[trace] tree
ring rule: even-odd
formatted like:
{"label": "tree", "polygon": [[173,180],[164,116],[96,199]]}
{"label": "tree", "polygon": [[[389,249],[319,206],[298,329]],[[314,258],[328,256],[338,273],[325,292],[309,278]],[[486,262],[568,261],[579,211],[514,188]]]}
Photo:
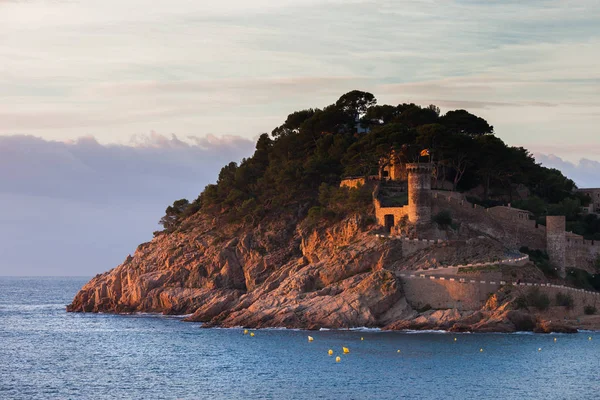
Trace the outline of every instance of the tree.
{"label": "tree", "polygon": [[366,114],[369,108],[376,105],[377,101],[373,94],[366,92],[355,90],[342,95],[336,102],[335,106],[351,118],[352,122],[354,123],[358,122],[360,118]]}
{"label": "tree", "polygon": [[459,183],[464,175],[467,169],[472,163],[471,159],[474,148],[473,140],[469,137],[464,135],[456,135],[450,139],[444,147],[444,152],[447,156],[447,158],[443,159],[442,163],[452,168],[454,172],[452,183],[453,183],[453,191],[456,191]]}
{"label": "tree", "polygon": [[400,115],[393,121],[415,128],[421,125],[432,124],[439,122],[439,109],[432,105],[426,108],[421,107],[412,103],[408,104],[404,103],[397,106]]}
{"label": "tree", "polygon": [[473,136],[478,136],[493,133],[493,126],[489,125],[484,119],[476,116],[462,109],[447,112],[441,119],[441,123],[447,127],[451,133],[460,133]]}
{"label": "tree", "polygon": [[172,206],[168,206],[165,211],[165,215],[160,219],[159,224],[162,224],[164,228],[168,231],[172,231],[177,225],[181,216],[183,215],[186,210],[190,205],[189,201],[186,199],[181,199],[174,202]]}
{"label": "tree", "polygon": [[280,126],[274,129],[271,133],[273,137],[286,136],[284,135],[297,134],[301,126],[306,120],[310,118],[315,114],[316,110],[310,109],[299,111],[289,114],[285,122]]}

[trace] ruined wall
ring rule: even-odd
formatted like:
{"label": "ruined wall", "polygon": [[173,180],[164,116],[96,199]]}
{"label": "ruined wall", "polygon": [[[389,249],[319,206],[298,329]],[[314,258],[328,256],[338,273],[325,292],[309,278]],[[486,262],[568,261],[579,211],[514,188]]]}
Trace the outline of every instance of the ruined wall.
{"label": "ruined wall", "polygon": [[529,221],[530,219],[529,217],[531,213],[527,211],[505,206],[496,206],[488,209],[488,212],[495,217],[499,219],[510,221],[516,221],[520,222],[525,221]]}
{"label": "ruined wall", "polygon": [[432,165],[429,163],[424,164],[416,163],[411,164],[407,164],[406,167],[408,174],[408,217],[410,222],[416,224],[431,224],[432,191],[431,193],[432,169]]}
{"label": "ruined wall", "polygon": [[566,257],[566,220],[565,216],[547,216],[546,219],[547,245],[547,252],[551,263],[555,266],[559,268],[560,276],[565,277]]}
{"label": "ruined wall", "polygon": [[380,185],[378,184],[375,189],[373,193],[373,203],[375,211],[375,216],[378,224],[382,226],[386,226],[385,221],[385,215],[392,215],[394,218],[394,226],[398,225],[399,221],[408,214],[408,209],[406,206],[400,207],[383,207],[378,197],[379,195]]}
{"label": "ruined wall", "polygon": [[477,205],[468,202],[455,194],[442,191],[434,191],[433,196],[432,211],[434,214],[444,210],[450,211],[453,220],[461,225],[461,229],[465,227],[480,232],[503,242],[509,247],[517,249],[522,246],[526,246],[532,249],[546,250],[546,231],[544,226],[538,226],[535,221],[527,219],[512,219],[504,216],[509,215],[502,212],[498,213]]}
{"label": "ruined wall", "polygon": [[349,178],[344,178],[340,183],[340,187],[357,188],[361,187],[361,186],[365,185],[366,181],[366,177],[353,177]]}
{"label": "ruined wall", "polygon": [[581,236],[570,233],[566,233],[565,238],[565,263],[566,267],[575,267],[587,270],[588,272],[592,273],[596,272],[595,264],[600,256],[600,241],[586,240]]}

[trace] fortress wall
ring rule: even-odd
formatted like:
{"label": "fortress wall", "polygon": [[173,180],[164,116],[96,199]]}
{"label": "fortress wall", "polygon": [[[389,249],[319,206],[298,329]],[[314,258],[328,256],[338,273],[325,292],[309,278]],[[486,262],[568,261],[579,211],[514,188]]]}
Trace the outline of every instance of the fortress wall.
{"label": "fortress wall", "polygon": [[595,273],[595,264],[600,256],[600,241],[585,240],[580,236],[567,233],[565,241],[565,263],[566,267],[575,267],[584,269],[591,273]]}
{"label": "fortress wall", "polygon": [[375,216],[378,224],[385,227],[385,215],[394,215],[394,226],[398,224],[401,219],[408,214],[408,206],[398,207],[383,207],[378,197],[380,188],[380,185],[378,184],[375,189],[373,193],[373,203],[375,211]]}
{"label": "fortress wall", "polygon": [[544,225],[536,227],[535,221],[527,220],[514,220],[501,218],[488,211],[489,209],[476,205],[452,196],[447,196],[442,192],[435,192],[433,198],[433,214],[445,210],[450,211],[453,220],[472,229],[502,241],[508,245],[517,248],[521,246],[526,246],[533,249],[546,250],[546,233]]}
{"label": "fortress wall", "polygon": [[600,309],[600,293],[587,291],[580,289],[547,284],[522,283],[518,285],[514,282],[480,280],[474,277],[468,277],[460,279],[456,278],[401,274],[401,280],[407,302],[415,309],[419,309],[429,306],[435,309],[442,309],[455,308],[461,311],[475,311],[481,309],[485,304],[490,295],[506,284],[511,284],[519,295],[525,295],[535,287],[550,298],[552,306],[556,306],[556,297],[557,293],[568,294],[573,298],[574,306],[571,312],[575,316],[583,315],[583,306],[590,305]]}
{"label": "fortress wall", "polygon": [[398,224],[401,219],[408,214],[408,210],[406,206],[402,207],[381,207],[379,201],[375,202],[375,211],[377,222],[380,226],[385,226],[385,215],[394,215],[394,226]]}
{"label": "fortress wall", "polygon": [[443,280],[417,277],[415,278],[402,278],[402,284],[407,302],[415,309],[421,309],[427,306],[437,309],[455,308],[462,311],[470,310],[473,311],[481,309],[485,304],[488,298],[490,292],[494,292],[498,289],[499,285],[468,284],[457,281]]}
{"label": "fortress wall", "polygon": [[346,178],[342,179],[340,183],[340,187],[357,188],[358,188],[365,185],[366,181],[365,177],[358,177],[354,178]]}

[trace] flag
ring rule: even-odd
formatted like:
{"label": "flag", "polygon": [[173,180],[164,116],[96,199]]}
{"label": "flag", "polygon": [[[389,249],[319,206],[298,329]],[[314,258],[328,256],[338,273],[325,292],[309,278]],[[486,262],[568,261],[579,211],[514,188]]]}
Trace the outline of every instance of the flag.
{"label": "flag", "polygon": [[426,156],[430,156],[430,153],[429,149],[425,149],[420,152],[420,156],[424,157]]}

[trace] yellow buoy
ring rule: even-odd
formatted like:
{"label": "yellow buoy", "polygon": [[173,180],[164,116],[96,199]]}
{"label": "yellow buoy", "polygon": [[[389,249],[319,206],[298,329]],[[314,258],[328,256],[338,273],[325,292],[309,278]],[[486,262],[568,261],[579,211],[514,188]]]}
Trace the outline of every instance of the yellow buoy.
{"label": "yellow buoy", "polygon": [[362,341],[365,339],[362,337],[359,339]]}
{"label": "yellow buoy", "polygon": [[457,340],[456,336],[454,339],[455,343]]}
{"label": "yellow buoy", "polygon": [[336,362],[340,362],[341,361],[341,357],[339,356],[337,356],[335,360]]}
{"label": "yellow buoy", "polygon": [[328,350],[328,355],[331,356],[333,355],[333,350],[331,349]]}
{"label": "yellow buoy", "polygon": [[350,353],[350,350],[348,348],[344,347],[343,348],[343,353],[346,354]]}
{"label": "yellow buoy", "polygon": [[244,335],[248,334],[248,330],[246,329],[244,329],[243,333]]}
{"label": "yellow buoy", "polygon": [[588,340],[591,341],[592,339],[591,335],[589,338],[588,336]]}
{"label": "yellow buoy", "polygon": [[315,339],[311,336],[308,336],[308,341],[311,342]]}
{"label": "yellow buoy", "polygon": [[253,337],[255,336],[254,332],[250,332],[250,336]]}
{"label": "yellow buoy", "polygon": [[401,350],[397,350],[397,353],[401,353]]}
{"label": "yellow buoy", "polygon": [[480,348],[480,352],[483,352],[483,348]]}
{"label": "yellow buoy", "polygon": [[557,338],[554,338],[554,342],[557,342]]}

